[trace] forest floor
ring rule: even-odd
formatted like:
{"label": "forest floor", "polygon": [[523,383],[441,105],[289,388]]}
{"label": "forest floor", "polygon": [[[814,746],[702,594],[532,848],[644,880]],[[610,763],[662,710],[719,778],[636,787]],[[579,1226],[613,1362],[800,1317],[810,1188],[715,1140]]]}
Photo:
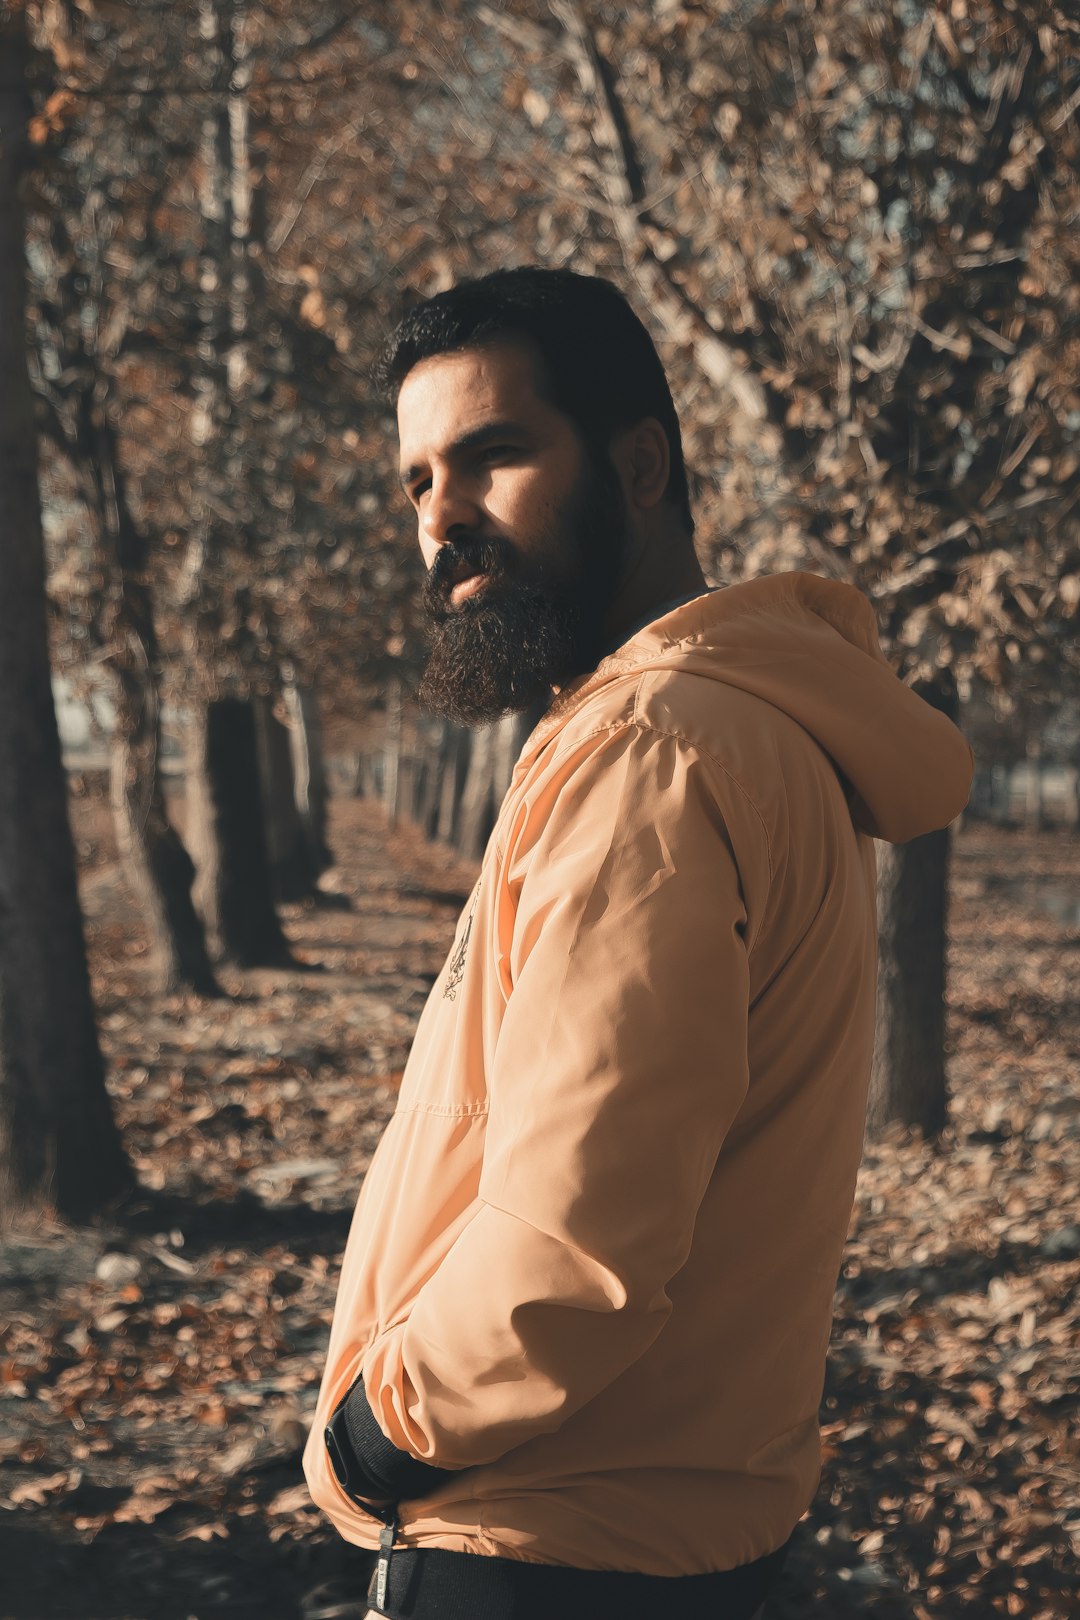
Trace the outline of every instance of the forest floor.
{"label": "forest floor", "polygon": [[[123,1217],[75,1232],[47,1225],[8,1240],[0,1271],[0,1620],[352,1620],[364,1613],[355,1558],[308,1501],[299,1455],[321,1368],[338,1267],[358,1186],[391,1110],[413,1030],[476,869],[406,828],[389,835],[375,807],[341,796],[331,803],[336,866],[323,880],[338,902],[283,910],[297,968],[222,975],[229,1000],[155,999],[146,992],[146,948],[99,803],[76,799],[74,816],[92,972],[113,1095],[143,1191]],[[957,837],[953,862],[949,1026],[952,1114],[935,1148],[900,1130],[866,1154],[841,1278],[823,1408],[824,1478],[767,1612],[770,1620],[986,1620],[997,1614],[1054,1620],[1075,1616],[1080,1528],[1080,1099],[1076,1090],[1080,1046],[1080,839],[1064,834],[1025,835],[969,824]]]}

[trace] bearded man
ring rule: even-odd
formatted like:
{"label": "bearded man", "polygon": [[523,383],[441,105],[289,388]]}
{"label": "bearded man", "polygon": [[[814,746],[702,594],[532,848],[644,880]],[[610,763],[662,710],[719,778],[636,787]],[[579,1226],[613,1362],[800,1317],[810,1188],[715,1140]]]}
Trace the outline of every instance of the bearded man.
{"label": "bearded man", "polygon": [[416,512],[433,637],[422,697],[457,720],[485,721],[557,694],[524,747],[445,967],[423,1013],[391,1121],[365,1180],[344,1259],[328,1359],[304,1462],[311,1493],[347,1539],[374,1554],[368,1602],[376,1613],[419,1620],[624,1620],[661,1615],[746,1620],[760,1610],[819,1477],[818,1417],[834,1287],[854,1193],[873,1043],[876,959],[874,837],[902,841],[948,824],[967,802],[973,760],[960,731],[895,678],[880,652],[870,603],[852,587],[800,572],[709,591],[697,559],[679,425],[662,367],[646,331],[617,290],[599,279],[526,267],[457,286],[414,308],[391,339],[382,375],[398,412],[403,486]]}

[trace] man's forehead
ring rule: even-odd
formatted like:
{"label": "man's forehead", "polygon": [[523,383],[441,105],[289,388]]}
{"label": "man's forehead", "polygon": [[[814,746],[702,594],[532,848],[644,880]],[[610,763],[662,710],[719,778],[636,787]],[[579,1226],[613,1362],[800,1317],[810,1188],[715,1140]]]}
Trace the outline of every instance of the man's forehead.
{"label": "man's forehead", "polygon": [[493,344],[439,354],[418,362],[405,377],[398,395],[398,427],[404,453],[407,439],[449,435],[453,440],[495,416],[515,418],[544,413],[551,408],[542,395],[542,367],[532,346],[525,341],[505,340]]}

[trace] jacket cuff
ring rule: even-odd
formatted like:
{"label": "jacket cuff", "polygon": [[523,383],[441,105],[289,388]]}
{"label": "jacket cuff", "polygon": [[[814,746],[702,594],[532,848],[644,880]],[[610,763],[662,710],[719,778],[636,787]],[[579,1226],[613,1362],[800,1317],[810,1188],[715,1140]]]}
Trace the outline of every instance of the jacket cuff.
{"label": "jacket cuff", "polygon": [[358,1380],[349,1391],[344,1404],[345,1429],[362,1479],[362,1494],[376,1501],[397,1501],[418,1499],[428,1494],[456,1471],[429,1464],[393,1444],[382,1431],[371,1408],[362,1380]]}

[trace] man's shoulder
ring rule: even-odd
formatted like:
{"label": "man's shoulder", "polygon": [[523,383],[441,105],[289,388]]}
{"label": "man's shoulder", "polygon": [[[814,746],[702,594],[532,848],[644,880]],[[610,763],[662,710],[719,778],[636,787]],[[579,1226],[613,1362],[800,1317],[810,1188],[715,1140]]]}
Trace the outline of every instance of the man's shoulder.
{"label": "man's shoulder", "polygon": [[576,749],[591,736],[625,728],[670,737],[725,764],[748,748],[758,755],[773,757],[788,741],[809,740],[795,721],[772,703],[691,666],[645,667],[594,692],[568,719],[559,736],[559,750]]}
{"label": "man's shoulder", "polygon": [[637,683],[631,724],[679,738],[688,746],[728,763],[732,755],[742,756],[748,748],[756,755],[772,758],[791,741],[807,735],[789,715],[765,699],[698,668],[678,666],[643,670]]}
{"label": "man's shoulder", "polygon": [[[781,795],[774,761],[770,759],[760,715],[761,701],[699,674],[670,668],[663,670],[641,669],[596,691],[568,717],[546,759],[537,762],[536,805],[543,808],[537,825],[551,813],[557,801],[572,818],[596,816],[596,795],[613,794],[628,823],[664,821],[672,838],[695,838],[694,826],[709,829],[699,849],[710,848],[713,834],[731,848],[748,882],[767,884],[772,865],[771,832]],[[682,756],[681,762],[670,755],[672,742]],[[703,821],[690,809],[706,807]]]}
{"label": "man's shoulder", "polygon": [[646,787],[653,781],[653,744],[668,738],[699,757],[717,802],[733,815],[749,814],[750,821],[764,828],[771,844],[781,839],[789,822],[788,803],[793,795],[805,807],[826,799],[834,768],[816,740],[783,709],[700,668],[670,663],[662,667],[646,667],[597,691],[570,716],[558,739],[552,764],[558,773],[558,760],[580,769],[591,752],[589,745],[621,731],[638,739],[642,745],[635,750]]}

